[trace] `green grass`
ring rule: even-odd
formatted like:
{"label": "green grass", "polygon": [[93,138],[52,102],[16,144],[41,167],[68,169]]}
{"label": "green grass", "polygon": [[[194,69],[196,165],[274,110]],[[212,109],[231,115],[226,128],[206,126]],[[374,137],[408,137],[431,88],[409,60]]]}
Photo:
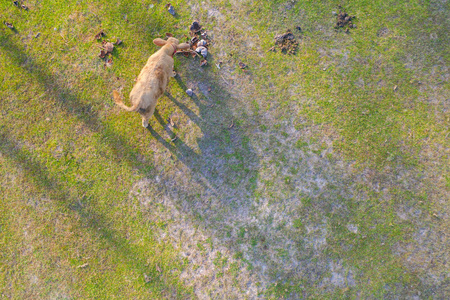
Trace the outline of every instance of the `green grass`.
{"label": "green grass", "polygon": [[[188,299],[195,298],[298,298],[323,299],[419,297],[437,299],[448,297],[448,271],[442,257],[448,257],[445,237],[448,233],[449,163],[448,116],[449,4],[443,1],[357,1],[341,3],[346,11],[357,17],[349,34],[334,28],[337,1],[250,1],[172,2],[178,15],[171,17],[162,3],[147,0],[138,3],[66,1],[25,2],[29,10],[21,10],[8,1],[0,3],[0,20],[13,23],[15,31],[0,23],[0,296],[14,299],[79,298]],[[139,116],[117,109],[111,98],[111,90],[121,88],[126,96],[149,55],[158,49],[151,41],[170,32],[183,40],[193,19],[198,19],[212,37],[208,67],[200,68],[195,60],[176,55],[175,66],[180,76],[170,82],[166,95],[160,98],[150,130],[142,129]],[[298,54],[291,56],[266,51],[274,44],[273,36],[291,28],[299,41]],[[106,32],[105,41],[124,40],[112,52],[113,64],[107,68],[98,56],[101,43],[93,37],[102,29]],[[174,119],[178,127],[168,131],[166,118]],[[184,90],[194,87],[195,97],[186,97]],[[245,72],[238,67],[240,60],[249,66]]]}

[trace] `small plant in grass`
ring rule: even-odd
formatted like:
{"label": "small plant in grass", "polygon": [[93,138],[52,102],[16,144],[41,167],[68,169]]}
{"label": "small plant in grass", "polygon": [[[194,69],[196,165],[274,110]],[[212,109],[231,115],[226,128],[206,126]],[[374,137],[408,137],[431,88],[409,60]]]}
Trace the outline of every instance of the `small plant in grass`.
{"label": "small plant in grass", "polygon": [[303,224],[301,219],[299,217],[297,220],[296,218],[293,222],[293,227],[297,229],[301,229],[303,228]]}

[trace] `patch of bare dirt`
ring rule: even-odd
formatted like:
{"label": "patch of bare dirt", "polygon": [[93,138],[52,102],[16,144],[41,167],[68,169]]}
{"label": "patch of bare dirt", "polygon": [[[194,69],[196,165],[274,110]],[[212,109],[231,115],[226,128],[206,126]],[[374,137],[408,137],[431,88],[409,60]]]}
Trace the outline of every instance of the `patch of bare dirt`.
{"label": "patch of bare dirt", "polygon": [[383,37],[389,35],[390,32],[388,28],[384,27],[382,28],[377,31],[377,37]]}

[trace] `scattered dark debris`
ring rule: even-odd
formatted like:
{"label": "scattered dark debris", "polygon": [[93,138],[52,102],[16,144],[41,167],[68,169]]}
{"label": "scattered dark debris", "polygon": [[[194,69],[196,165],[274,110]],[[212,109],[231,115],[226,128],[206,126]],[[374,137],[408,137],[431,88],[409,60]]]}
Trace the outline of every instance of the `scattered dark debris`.
{"label": "scattered dark debris", "polygon": [[302,30],[300,26],[296,26],[296,28],[300,33]]}
{"label": "scattered dark debris", "polygon": [[206,30],[204,30],[198,21],[194,21],[189,28],[190,32],[190,38],[187,36],[185,36],[190,46],[190,49],[176,52],[182,54],[186,57],[192,56],[194,58],[201,57],[200,66],[206,66],[207,62],[206,58],[208,54],[208,48],[210,44],[210,40],[207,34]]}
{"label": "scattered dark debris", "polygon": [[[110,42],[103,41],[102,44],[103,51],[102,49],[99,56],[101,58],[106,58],[111,52],[112,54],[113,48],[114,50],[114,45]],[[109,67],[112,65],[112,59],[110,59],[104,64]]]}
{"label": "scattered dark debris", "polygon": [[243,69],[247,68],[247,65],[242,62],[239,62],[239,66],[242,70]]}
{"label": "scattered dark debris", "polygon": [[195,42],[193,43],[197,42],[202,39],[208,41],[208,38],[206,30],[202,28],[198,21],[194,21],[190,27],[190,31],[191,41]]}
{"label": "scattered dark debris", "polygon": [[280,48],[282,53],[293,55],[295,54],[298,48],[298,43],[293,33],[288,29],[286,33],[277,35],[274,37],[275,41],[275,46],[272,47],[268,50],[276,52],[276,48]]}
{"label": "scattered dark debris", "polygon": [[112,53],[112,52],[114,48],[114,47],[113,43],[104,41],[103,40],[102,45],[104,49],[107,53]]}
{"label": "scattered dark debris", "polygon": [[166,5],[166,9],[167,8],[169,13],[174,16],[175,16],[175,11],[173,6],[169,3]]}
{"label": "scattered dark debris", "polygon": [[204,57],[202,58],[206,58],[208,53],[208,51],[206,47],[204,46],[198,46],[198,48],[197,46],[195,50],[198,54],[199,53]]}
{"label": "scattered dark debris", "polygon": [[23,4],[20,3],[20,1],[13,1],[13,4],[19,8],[26,10],[28,10],[28,7]]}
{"label": "scattered dark debris", "polygon": [[13,24],[5,21],[4,23],[8,28],[13,29],[14,29],[14,26],[12,25]]}
{"label": "scattered dark debris", "polygon": [[290,40],[295,40],[295,37],[290,30],[287,30],[287,32],[283,34],[277,35],[275,36],[276,44],[283,44],[285,41]]}
{"label": "scattered dark debris", "polygon": [[145,274],[144,273],[144,277],[145,283],[150,283],[151,281],[151,277]]}
{"label": "scattered dark debris", "polygon": [[189,43],[191,47],[192,49],[192,47],[196,47],[196,45],[199,40],[195,35],[189,42]]}
{"label": "scattered dark debris", "polygon": [[190,27],[191,36],[198,33],[202,28],[202,26],[197,22],[199,21],[194,21]]}
{"label": "scattered dark debris", "polygon": [[[123,43],[123,41],[118,38],[114,38],[117,40],[115,42],[111,42],[103,40],[101,46],[98,46],[102,49],[101,50],[98,56],[102,59],[106,59],[105,60],[104,66],[109,67],[111,67],[113,63],[113,58],[108,56],[111,54],[111,56],[114,49],[114,45],[119,45]],[[105,34],[103,30],[102,30],[94,37],[97,39],[101,39],[101,37],[105,36]]]}
{"label": "scattered dark debris", "polygon": [[99,57],[103,59],[104,58],[108,55],[108,52],[104,50],[101,50],[99,56]]}
{"label": "scattered dark debris", "polygon": [[95,39],[99,40],[100,39],[105,36],[106,36],[106,35],[102,29],[98,34],[95,35]]}
{"label": "scattered dark debris", "polygon": [[355,19],[355,16],[351,16],[341,10],[342,8],[343,7],[339,6],[339,13],[337,16],[337,22],[335,26],[335,29],[342,28],[348,25],[348,27],[345,32],[348,33],[349,33],[349,28],[357,28],[357,26],[351,22]]}
{"label": "scattered dark debris", "polygon": [[111,67],[113,63],[113,62],[112,58],[110,58],[105,62],[105,66],[107,67]]}

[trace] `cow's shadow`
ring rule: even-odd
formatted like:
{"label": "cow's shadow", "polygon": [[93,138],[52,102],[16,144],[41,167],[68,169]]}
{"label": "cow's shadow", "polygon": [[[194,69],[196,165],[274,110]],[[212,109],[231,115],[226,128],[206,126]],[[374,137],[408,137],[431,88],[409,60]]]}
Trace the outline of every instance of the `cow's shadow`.
{"label": "cow's shadow", "polygon": [[[187,89],[187,85],[195,87],[193,96],[176,96],[169,92],[164,95],[171,101],[200,131],[196,140],[195,149],[181,137],[176,135],[176,131],[161,115],[156,109],[155,114],[156,121],[163,127],[159,131],[149,125],[148,130],[157,141],[168,149],[176,159],[186,166],[183,183],[179,185],[169,172],[159,172],[158,175],[166,184],[157,184],[160,193],[167,195],[175,201],[184,202],[189,198],[193,202],[188,205],[182,205],[184,214],[193,215],[201,215],[200,219],[205,223],[205,228],[222,227],[222,223],[213,223],[218,219],[224,220],[233,219],[249,210],[257,184],[258,176],[259,159],[244,128],[240,126],[242,117],[238,109],[232,106],[237,102],[227,90],[218,84],[219,80],[205,71],[204,75],[187,83],[179,76],[175,77],[177,84],[183,91]],[[190,179],[193,186],[185,186],[186,178]],[[216,202],[217,211],[211,208],[211,202]],[[192,197],[196,192],[204,197]],[[227,213],[223,215],[225,209]]]}

